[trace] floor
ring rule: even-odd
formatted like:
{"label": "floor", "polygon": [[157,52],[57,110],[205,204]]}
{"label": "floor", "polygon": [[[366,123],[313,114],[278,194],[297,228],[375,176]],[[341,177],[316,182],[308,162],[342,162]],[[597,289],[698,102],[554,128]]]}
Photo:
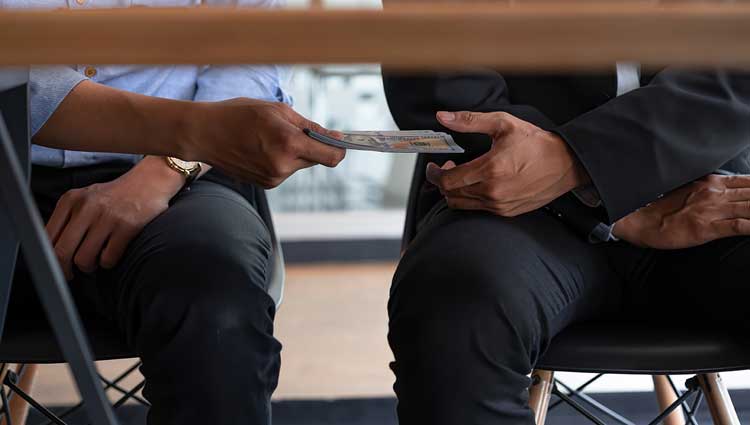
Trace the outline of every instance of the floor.
{"label": "floor", "polygon": [[[289,267],[284,302],[277,318],[276,334],[284,344],[280,382],[275,396],[277,400],[361,398],[380,398],[393,396],[391,388],[393,377],[387,366],[392,357],[386,342],[387,323],[386,306],[390,279],[395,268],[395,263],[375,263],[371,264],[339,264]],[[48,405],[66,405],[75,402],[78,396],[70,382],[66,367],[57,365],[42,367],[35,394]],[[649,377],[610,375],[591,389],[598,391],[650,391],[651,385]],[[730,388],[750,388],[750,372],[741,372],[722,375]],[[105,376],[113,377],[132,361],[100,362],[99,367]],[[589,375],[562,375],[569,384],[583,382]]]}

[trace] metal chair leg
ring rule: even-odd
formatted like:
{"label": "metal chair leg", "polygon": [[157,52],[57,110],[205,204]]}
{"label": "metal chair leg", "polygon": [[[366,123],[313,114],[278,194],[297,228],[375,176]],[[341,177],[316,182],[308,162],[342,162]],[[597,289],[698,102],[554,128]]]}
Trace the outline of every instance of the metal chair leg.
{"label": "metal chair leg", "polygon": [[534,370],[531,376],[532,382],[529,392],[529,404],[534,413],[535,421],[537,425],[544,425],[546,420],[550,398],[553,386],[554,376],[554,372],[545,370]]}
{"label": "metal chair leg", "polygon": [[[677,400],[678,396],[673,392],[666,375],[653,375],[652,378],[660,413],[669,407]],[[682,410],[676,408],[670,415],[666,417],[663,423],[665,425],[685,425],[685,419]]]}
{"label": "metal chair leg", "polygon": [[28,189],[26,180],[11,141],[5,123],[0,113],[0,182],[0,199],[16,232],[16,237],[20,242],[30,269],[34,286],[54,332],[58,343],[75,379],[82,397],[86,402],[86,407],[89,418],[98,425],[114,425],[118,423],[103,391],[96,373],[91,350],[77,311],[52,247],[44,231],[44,225]]}
{"label": "metal chair leg", "polygon": [[702,389],[712,417],[714,425],[741,425],[727,389],[718,373],[698,374],[697,377],[698,381]]}

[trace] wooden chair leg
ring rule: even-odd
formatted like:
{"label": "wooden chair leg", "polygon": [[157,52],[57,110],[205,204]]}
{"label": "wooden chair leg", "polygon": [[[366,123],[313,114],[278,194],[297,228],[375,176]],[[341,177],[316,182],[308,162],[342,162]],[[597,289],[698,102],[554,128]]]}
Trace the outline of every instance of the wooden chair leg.
{"label": "wooden chair leg", "polygon": [[698,381],[702,389],[715,425],[741,425],[727,389],[718,373],[709,373],[707,374],[701,374],[697,376]]}
{"label": "wooden chair leg", "polygon": [[[38,364],[26,364],[24,368],[20,364],[15,368],[19,378],[17,386],[26,393],[33,396],[33,388],[36,375],[38,371]],[[20,397],[15,396],[10,401],[11,422],[14,424],[25,424],[29,411],[29,406],[27,402]],[[2,425],[5,425],[4,420]]]}
{"label": "wooden chair leg", "polygon": [[531,376],[532,380],[532,384],[529,390],[529,404],[534,413],[536,425],[544,425],[549,405],[551,393],[553,386],[554,372],[545,370],[534,370]]}
{"label": "wooden chair leg", "polygon": [[[666,376],[664,375],[653,375],[654,390],[656,395],[660,413],[664,411],[676,401],[678,397],[674,392]],[[671,414],[664,419],[663,424],[666,425],[685,425],[685,418],[681,409],[679,408],[674,410]]]}

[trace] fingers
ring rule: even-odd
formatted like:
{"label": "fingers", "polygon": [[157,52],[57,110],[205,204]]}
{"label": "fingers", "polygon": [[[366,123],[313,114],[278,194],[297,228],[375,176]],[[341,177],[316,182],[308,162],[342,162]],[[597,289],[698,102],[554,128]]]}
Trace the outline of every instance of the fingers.
{"label": "fingers", "polygon": [[744,200],[746,201],[731,202],[724,204],[725,218],[729,219],[746,218],[750,219],[750,200]]}
{"label": "fingers", "polygon": [[481,182],[486,178],[486,167],[489,162],[489,157],[487,153],[475,159],[449,169],[443,169],[439,174],[433,173],[434,182],[430,181],[445,191],[450,191]]}
{"label": "fingers", "polygon": [[86,273],[92,273],[96,270],[100,254],[111,233],[112,227],[110,222],[102,219],[93,224],[86,234],[84,239],[76,251],[74,258],[74,264],[82,271]]}
{"label": "fingers", "polygon": [[503,133],[509,129],[510,121],[512,118],[509,114],[502,112],[484,113],[464,111],[456,112],[451,112],[439,111],[436,116],[439,122],[444,126],[452,130],[465,133],[482,133],[495,136]]}
{"label": "fingers", "polygon": [[327,129],[315,122],[307,119],[293,111],[295,118],[292,118],[295,120],[295,124],[299,129],[303,130],[307,128],[321,134],[338,139],[343,138],[343,133],[336,131]]}
{"label": "fingers", "polygon": [[722,180],[727,188],[750,188],[750,175],[733,175],[729,176],[722,176]]}
{"label": "fingers", "polygon": [[731,219],[715,221],[712,224],[715,234],[711,240],[729,237],[750,235],[750,219],[742,218],[735,219]]}
{"label": "fingers", "polygon": [[59,200],[46,226],[46,231],[50,241],[53,246],[56,244],[59,237],[69,220],[71,215],[72,202],[70,199],[70,195],[66,193]]}
{"label": "fingers", "polygon": [[114,231],[108,241],[106,247],[102,250],[99,262],[101,267],[106,269],[110,269],[116,266],[124,254],[130,242],[137,236],[141,229],[135,226],[119,225]]}
{"label": "fingers", "polygon": [[346,152],[344,149],[337,148],[323,143],[318,142],[308,137],[300,129],[298,139],[299,149],[298,156],[300,159],[324,165],[330,167],[335,167],[345,158]]}
{"label": "fingers", "polygon": [[87,232],[97,217],[93,210],[82,208],[72,217],[62,231],[54,247],[57,256],[65,276],[70,281],[73,277],[73,257]]}
{"label": "fingers", "polygon": [[734,202],[743,201],[750,201],[750,188],[741,188],[725,189],[725,195],[728,201]]}
{"label": "fingers", "polygon": [[335,167],[344,159],[346,152],[345,150],[318,142],[310,138],[303,133],[303,129],[308,128],[318,133],[339,139],[343,136],[341,133],[329,130],[310,120],[299,114],[286,104],[281,104],[280,107],[285,118],[295,127],[295,131],[291,134],[289,142],[294,148],[295,152],[300,159],[331,167]]}

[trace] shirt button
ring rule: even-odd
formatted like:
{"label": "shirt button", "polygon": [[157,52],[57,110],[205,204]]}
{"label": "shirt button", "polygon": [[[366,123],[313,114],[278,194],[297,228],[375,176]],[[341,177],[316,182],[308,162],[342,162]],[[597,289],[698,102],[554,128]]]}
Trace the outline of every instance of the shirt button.
{"label": "shirt button", "polygon": [[92,78],[96,76],[97,74],[97,72],[96,68],[92,67],[86,67],[84,71],[84,75],[89,78]]}

